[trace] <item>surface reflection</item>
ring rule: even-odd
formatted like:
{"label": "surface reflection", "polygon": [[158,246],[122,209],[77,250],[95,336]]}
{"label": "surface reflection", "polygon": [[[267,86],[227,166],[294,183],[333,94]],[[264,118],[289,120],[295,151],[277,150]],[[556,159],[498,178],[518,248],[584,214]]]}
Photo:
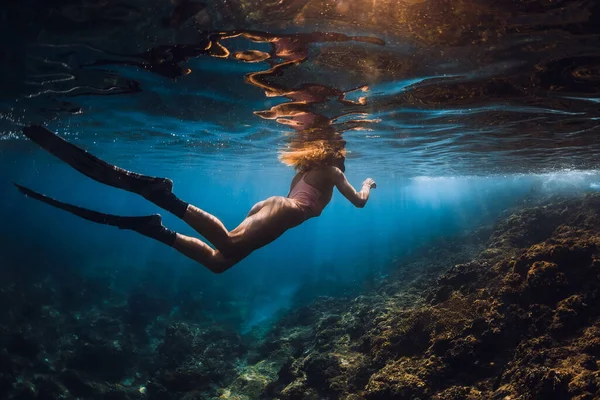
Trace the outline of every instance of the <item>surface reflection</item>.
{"label": "surface reflection", "polygon": [[[261,89],[267,97],[281,97],[289,100],[273,106],[267,110],[256,110],[254,114],[264,119],[273,120],[293,130],[289,135],[289,146],[281,155],[281,160],[293,166],[293,155],[322,151],[333,154],[345,153],[345,141],[342,136],[342,132],[349,129],[362,129],[365,124],[376,121],[364,119],[351,119],[365,114],[355,107],[351,111],[342,109],[335,116],[328,116],[317,111],[315,107],[333,100],[344,106],[365,106],[367,97],[362,96],[354,100],[347,98],[349,94],[356,92],[367,92],[369,86],[365,85],[345,91],[339,88],[315,83],[302,83],[298,85],[278,79],[289,69],[294,68],[307,61],[309,45],[314,43],[351,41],[381,45],[385,45],[381,39],[363,36],[349,36],[341,34],[319,32],[278,36],[259,32],[232,32],[220,34],[223,41],[234,38],[243,38],[256,43],[268,43],[272,46],[269,52],[253,49],[232,52],[228,51],[234,59],[249,63],[266,62],[271,68],[246,74],[246,82]],[[343,123],[335,123],[342,117],[346,118]]]}
{"label": "surface reflection", "polygon": [[[260,156],[247,138],[268,137],[260,148],[271,148],[272,133],[261,132],[266,125],[251,122],[251,112],[291,130],[290,143],[310,129],[373,129],[351,136],[352,156],[387,169],[396,167],[398,157],[403,159],[402,171],[410,175],[431,174],[531,172],[557,168],[595,168],[598,150],[600,80],[596,79],[600,58],[598,50],[600,6],[585,0],[547,2],[502,0],[498,2],[425,0],[421,1],[363,0],[245,1],[149,0],[142,8],[138,1],[92,2],[77,0],[53,0],[29,8],[23,3],[7,5],[2,33],[16,39],[2,55],[6,71],[0,106],[0,137],[20,137],[8,134],[27,124],[54,120],[59,128],[76,123],[83,133],[101,126],[110,140],[111,122],[116,120],[114,105],[136,113],[136,120],[180,119],[160,132],[149,132],[145,135],[175,136],[182,139],[171,144],[175,150],[189,139],[209,148],[220,148],[219,140],[226,135],[254,163]],[[242,85],[244,75],[247,83],[261,90],[261,99]],[[108,94],[101,103],[89,99]],[[202,129],[192,128],[201,122],[207,125]],[[224,135],[209,135],[216,129]],[[380,121],[376,126],[365,121]]]}

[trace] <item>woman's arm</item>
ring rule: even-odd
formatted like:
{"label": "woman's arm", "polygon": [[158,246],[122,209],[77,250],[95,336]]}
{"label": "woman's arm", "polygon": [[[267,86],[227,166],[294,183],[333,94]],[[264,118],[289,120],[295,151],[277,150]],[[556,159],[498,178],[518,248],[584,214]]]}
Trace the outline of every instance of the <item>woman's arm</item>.
{"label": "woman's arm", "polygon": [[363,182],[361,190],[358,193],[348,181],[344,173],[338,168],[333,168],[332,175],[333,182],[339,191],[354,205],[360,208],[364,207],[369,197],[371,188],[376,188],[376,184],[372,178],[368,178]]}

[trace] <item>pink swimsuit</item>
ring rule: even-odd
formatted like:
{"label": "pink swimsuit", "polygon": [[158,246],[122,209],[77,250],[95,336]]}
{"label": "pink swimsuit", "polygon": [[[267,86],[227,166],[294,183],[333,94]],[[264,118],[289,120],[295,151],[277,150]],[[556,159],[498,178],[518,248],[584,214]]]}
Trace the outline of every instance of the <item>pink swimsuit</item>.
{"label": "pink swimsuit", "polygon": [[288,198],[296,200],[298,205],[305,213],[307,219],[318,216],[320,215],[326,205],[325,200],[327,200],[323,195],[321,191],[305,182],[305,176],[309,173],[305,173],[297,184],[293,187],[288,196]]}

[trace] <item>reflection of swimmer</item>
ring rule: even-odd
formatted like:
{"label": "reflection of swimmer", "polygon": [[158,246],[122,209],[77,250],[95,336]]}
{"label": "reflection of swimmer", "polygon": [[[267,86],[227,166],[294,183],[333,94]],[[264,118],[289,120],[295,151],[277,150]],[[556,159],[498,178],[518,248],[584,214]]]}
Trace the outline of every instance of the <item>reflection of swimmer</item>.
{"label": "reflection of swimmer", "polygon": [[347,92],[320,85],[312,84],[295,89],[288,89],[267,83],[264,78],[278,75],[285,69],[305,62],[308,58],[309,46],[314,43],[337,42],[344,42],[353,41],[381,45],[385,45],[384,41],[376,37],[364,36],[349,36],[344,34],[329,32],[315,32],[278,35],[255,31],[232,31],[212,34],[222,40],[233,38],[242,37],[254,42],[271,44],[271,51],[267,53],[259,50],[248,50],[234,53],[233,58],[242,61],[251,63],[263,61],[270,62],[271,68],[267,70],[251,73],[246,76],[247,81],[251,84],[264,89],[267,96],[286,96],[293,101],[320,102],[329,97],[336,97],[341,102],[354,103],[345,99],[345,94],[358,89]]}
{"label": "reflection of swimmer", "polygon": [[[351,41],[368,43],[380,45],[384,45],[386,43],[379,38],[366,36],[349,36],[344,34],[329,32],[318,32],[287,34],[278,35],[255,31],[239,31],[223,32],[219,34],[222,39],[226,39],[238,37],[243,37],[252,41],[260,43],[270,43],[272,47],[270,54],[270,58],[279,58],[285,61],[297,61],[305,59],[308,55],[309,45],[313,43],[334,42],[346,42]],[[257,51],[240,53],[235,57],[247,61],[254,61],[252,57],[264,58],[265,54]]]}
{"label": "reflection of swimmer", "polygon": [[[283,67],[285,63],[301,63],[307,58],[309,44],[317,42],[329,42],[356,41],[384,45],[383,41],[379,38],[360,36],[349,36],[342,34],[321,32],[292,34],[279,36],[253,31],[232,31],[230,32],[214,32],[209,34],[205,40],[198,44],[189,44],[161,45],[139,54],[110,54],[115,56],[133,58],[137,60],[116,60],[104,59],[98,60],[87,66],[114,65],[126,65],[138,67],[171,79],[176,79],[188,74],[192,71],[181,64],[190,59],[205,55],[221,58],[226,58],[230,56],[230,52],[221,42],[222,40],[239,37],[243,37],[256,42],[272,43],[273,50],[270,54],[259,51],[250,51],[234,54],[234,58],[242,61],[251,62],[262,61],[273,58],[285,60],[273,68]],[[275,72],[271,70],[256,74],[256,76],[273,74]],[[188,0],[182,4],[188,4]]]}
{"label": "reflection of swimmer", "polygon": [[270,82],[265,78],[281,75],[286,69],[298,63],[294,61],[286,61],[265,71],[254,72],[246,75],[247,82],[262,89],[267,97],[283,96],[292,101],[273,106],[270,110],[257,111],[253,113],[265,119],[272,119],[289,126],[296,130],[319,129],[329,129],[332,123],[331,119],[314,111],[312,105],[323,103],[333,99],[344,105],[366,105],[366,97],[360,97],[356,100],[346,99],[347,95],[353,92],[360,91],[364,92],[368,91],[368,86],[363,86],[346,91],[323,85],[312,83],[306,83],[294,88],[287,88],[282,85]]}
{"label": "reflection of swimmer", "polygon": [[347,99],[345,95],[358,91],[366,92],[369,88],[365,85],[347,91],[343,91],[336,88],[314,83],[305,83],[296,88],[287,88],[281,85],[269,82],[266,78],[283,75],[284,70],[294,65],[298,65],[296,61],[288,61],[276,65],[267,70],[250,73],[246,76],[247,82],[264,90],[267,97],[275,97],[282,96],[287,98],[294,102],[303,103],[322,103],[334,98],[341,103],[347,105],[365,105],[366,99],[362,97],[355,101]]}
{"label": "reflection of swimmer", "polygon": [[179,199],[172,192],[172,181],[165,178],[158,178],[141,175],[118,168],[65,141],[46,129],[39,126],[26,127],[23,132],[27,137],[83,174],[102,183],[138,194],[182,219],[215,246],[215,250],[199,239],[179,234],[164,227],[160,215],[125,217],[100,213],[58,201],[18,185],[20,191],[31,197],[67,211],[90,221],[132,230],[170,246],[216,273],[224,272],[256,250],[272,242],[288,230],[299,225],[308,219],[320,215],[331,199],[334,186],[357,207],[363,207],[368,200],[371,188],[375,188],[375,182],[369,178],[363,182],[362,188],[358,193],[348,182],[344,173],[345,153],[341,143],[336,146],[325,141],[313,142],[300,149],[281,154],[282,162],[295,167],[298,172],[292,181],[288,197],[279,196],[271,197],[253,206],[246,218],[238,227],[230,231],[215,217],[198,208]]}
{"label": "reflection of swimmer", "polygon": [[285,35],[275,35],[252,31],[234,31],[215,34],[223,41],[228,38],[243,37],[251,41],[272,43],[272,49],[270,53],[254,50],[233,53],[233,58],[246,62],[268,61],[271,66],[268,70],[254,72],[247,74],[245,78],[248,83],[263,90],[267,97],[287,97],[291,102],[274,105],[270,110],[256,111],[255,114],[265,119],[273,119],[282,124],[288,125],[297,131],[321,129],[330,130],[332,119],[314,111],[313,105],[326,102],[333,99],[344,105],[366,105],[366,97],[360,97],[356,100],[352,100],[345,97],[350,93],[357,91],[367,92],[368,86],[363,86],[345,91],[332,87],[314,83],[306,83],[296,87],[287,87],[281,84],[273,82],[272,77],[281,76],[286,69],[299,65],[307,60],[309,44],[317,42],[338,42],[350,40],[384,45],[383,41],[377,38],[362,36],[351,36],[335,33],[324,33],[320,32]]}

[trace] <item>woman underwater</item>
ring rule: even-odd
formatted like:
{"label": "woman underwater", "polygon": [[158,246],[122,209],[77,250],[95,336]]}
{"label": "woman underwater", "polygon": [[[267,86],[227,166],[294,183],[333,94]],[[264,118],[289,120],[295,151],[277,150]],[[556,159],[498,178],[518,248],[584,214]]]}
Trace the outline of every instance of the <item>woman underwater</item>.
{"label": "woman underwater", "polygon": [[172,191],[173,183],[170,179],[153,177],[137,174],[106,163],[82,149],[66,141],[41,126],[30,126],[23,129],[25,136],[81,173],[101,183],[138,194],[160,207],[180,218],[211,243],[216,249],[212,248],[200,239],[179,234],[163,226],[161,216],[157,214],[147,216],[127,217],[101,213],[64,203],[19,185],[15,184],[22,193],[91,221],[134,231],[164,243],[216,273],[222,273],[258,249],[272,242],[288,230],[313,217],[319,216],[330,201],[335,186],[355,207],[365,207],[371,189],[377,186],[370,177],[363,182],[361,190],[357,192],[347,180],[345,174],[345,149],[341,146],[333,146],[324,141],[316,141],[299,150],[285,153],[280,157],[284,163],[294,166],[297,172],[292,181],[288,197],[277,196],[271,197],[254,205],[246,217],[238,227],[229,232],[218,218],[176,197]]}

